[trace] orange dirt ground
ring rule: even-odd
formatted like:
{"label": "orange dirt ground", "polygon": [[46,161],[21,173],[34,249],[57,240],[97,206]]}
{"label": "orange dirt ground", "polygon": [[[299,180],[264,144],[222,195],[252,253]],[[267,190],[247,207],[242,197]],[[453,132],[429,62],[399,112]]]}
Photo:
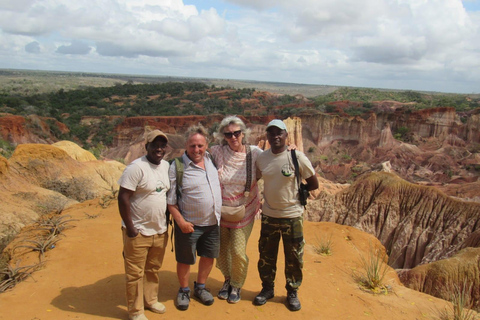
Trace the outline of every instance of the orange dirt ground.
{"label": "orange dirt ground", "polygon": [[[279,259],[276,286],[276,296],[263,306],[253,306],[252,301],[260,289],[260,282],[256,268],[258,256],[257,247],[260,225],[256,222],[247,249],[250,261],[247,279],[242,291],[242,299],[237,305],[216,299],[212,306],[205,306],[193,299],[187,312],[175,309],[174,302],[178,288],[174,255],[169,244],[160,275],[161,282],[159,300],[166,305],[167,312],[161,315],[146,311],[146,315],[150,320],[161,319],[243,319],[284,320],[294,318],[299,319],[438,319],[440,312],[449,306],[447,302],[406,288],[400,284],[393,269],[387,275],[386,283],[391,286],[391,293],[376,295],[361,290],[352,278],[352,273],[359,268],[359,252],[367,252],[372,243],[378,243],[375,238],[354,228],[325,222],[315,223],[305,222],[305,236],[307,243],[304,259],[304,281],[299,291],[302,309],[296,313],[289,312],[284,303],[286,294],[283,270],[283,254],[279,254]],[[76,227],[64,231],[65,235],[53,250],[48,251],[45,258],[45,265],[30,278],[5,293],[0,294],[0,320],[90,319],[127,319],[124,291],[124,276],[119,213],[115,202],[105,209],[98,206],[98,199],[71,207],[63,213],[79,220],[71,223]],[[323,236],[330,237],[333,243],[333,255],[325,257],[315,253],[312,246]],[[223,282],[223,277],[218,269],[214,268],[207,283],[215,297]],[[196,276],[197,265],[192,270],[191,287]],[[19,257],[30,264],[33,260],[31,256]]]}

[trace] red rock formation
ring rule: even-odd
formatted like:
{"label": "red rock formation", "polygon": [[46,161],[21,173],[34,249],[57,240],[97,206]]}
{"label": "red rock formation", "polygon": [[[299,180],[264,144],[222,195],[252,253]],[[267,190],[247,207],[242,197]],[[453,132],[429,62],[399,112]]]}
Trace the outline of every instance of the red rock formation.
{"label": "red rock formation", "polygon": [[0,137],[7,141],[14,144],[31,143],[51,143],[55,142],[55,138],[51,134],[50,126],[45,122],[48,120],[53,121],[58,128],[63,133],[67,133],[69,130],[66,125],[53,118],[41,117],[34,115],[30,115],[26,117],[2,113],[0,116]]}
{"label": "red rock formation", "polygon": [[372,234],[380,240],[390,254],[389,264],[395,268],[410,268],[426,263],[449,257],[459,251],[470,236],[480,229],[480,204],[456,200],[447,196],[433,187],[425,187],[409,183],[392,174],[378,172],[364,175],[348,188],[332,196],[324,196],[308,204],[306,218],[311,221],[328,221],[353,226]]}
{"label": "red rock formation", "polygon": [[450,258],[418,266],[410,270],[399,270],[399,277],[403,284],[409,288],[429,294],[442,299],[450,301],[452,293],[466,285],[465,296],[469,299],[472,304],[472,309],[480,312],[480,243],[477,243],[476,248],[470,247],[462,250]]}

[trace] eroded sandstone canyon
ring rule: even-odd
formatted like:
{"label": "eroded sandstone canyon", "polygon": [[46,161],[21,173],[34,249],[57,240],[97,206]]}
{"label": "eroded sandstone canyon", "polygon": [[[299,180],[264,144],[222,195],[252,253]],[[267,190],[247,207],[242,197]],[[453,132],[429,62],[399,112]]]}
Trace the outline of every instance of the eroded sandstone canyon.
{"label": "eroded sandstone canyon", "polygon": [[[402,270],[404,279],[419,278],[413,273],[408,277],[409,270],[454,257],[466,248],[480,248],[480,109],[475,110],[462,120],[453,108],[440,108],[408,112],[398,105],[381,102],[381,110],[364,117],[352,117],[305,111],[292,118],[286,119],[290,140],[309,157],[324,185],[335,184],[340,187],[314,193],[306,212],[306,219],[313,221],[328,221],[352,226],[372,234],[380,240],[389,254],[389,265]],[[53,176],[60,177],[65,166],[78,166],[79,172],[94,180],[97,194],[113,186],[123,167],[120,163],[107,159],[122,159],[127,164],[144,153],[144,131],[159,128],[168,134],[170,143],[167,158],[172,158],[183,152],[184,142],[183,134],[190,125],[200,123],[214,130],[224,116],[216,114],[208,116],[192,116],[174,117],[158,116],[125,118],[115,127],[113,145],[103,151],[103,166],[101,170],[87,160],[71,160],[66,151],[57,151],[60,147],[30,149],[22,144],[34,143],[51,144],[55,142],[43,117],[30,116],[37,124],[36,131],[26,125],[24,117],[7,115],[0,117],[2,138],[20,145],[10,159],[0,158],[0,192],[11,199],[2,217],[4,226],[13,221],[18,223],[34,217],[35,197],[44,200],[57,195],[52,191],[46,190],[39,181]],[[274,117],[244,116],[245,121],[251,132],[251,143],[267,149],[264,135],[265,124]],[[441,296],[433,291],[433,286],[404,280],[417,288]],[[477,265],[471,275],[478,277],[479,267],[478,256],[468,255],[472,259],[465,263]],[[399,128],[408,128],[408,135],[399,140],[394,137]],[[19,209],[18,200],[27,198],[29,209]],[[426,272],[422,272],[422,283],[430,283]],[[84,123],[96,120],[90,116]],[[480,285],[477,280],[475,287],[477,293]],[[67,180],[77,177],[69,175]],[[19,220],[13,217],[24,216]],[[29,192],[20,191],[27,188]]]}

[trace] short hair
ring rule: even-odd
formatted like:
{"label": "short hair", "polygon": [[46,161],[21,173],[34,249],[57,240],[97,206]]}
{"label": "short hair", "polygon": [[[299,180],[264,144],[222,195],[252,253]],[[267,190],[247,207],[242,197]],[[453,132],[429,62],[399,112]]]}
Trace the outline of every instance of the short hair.
{"label": "short hair", "polygon": [[203,135],[206,140],[208,146],[209,141],[208,132],[206,128],[202,125],[199,123],[200,124],[190,126],[187,130],[185,134],[185,141],[189,141],[187,140],[192,136],[196,134],[198,134]]}
{"label": "short hair", "polygon": [[230,125],[237,125],[241,128],[240,129],[244,135],[244,137],[242,141],[242,144],[246,144],[250,135],[250,129],[247,129],[246,125],[245,124],[241,119],[236,116],[226,116],[221,122],[217,131],[217,132],[214,133],[214,137],[216,142],[221,145],[227,145],[228,143],[225,139],[224,133],[224,129]]}

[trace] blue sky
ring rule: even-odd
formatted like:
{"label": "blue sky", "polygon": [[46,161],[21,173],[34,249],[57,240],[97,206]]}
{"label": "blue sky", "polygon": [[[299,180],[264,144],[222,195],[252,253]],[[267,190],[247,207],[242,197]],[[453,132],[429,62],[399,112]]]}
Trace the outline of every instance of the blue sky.
{"label": "blue sky", "polygon": [[69,2],[58,0],[2,0],[0,6],[0,68],[95,72],[234,79],[397,89],[468,93],[480,93],[480,0],[222,0],[78,0]]}

